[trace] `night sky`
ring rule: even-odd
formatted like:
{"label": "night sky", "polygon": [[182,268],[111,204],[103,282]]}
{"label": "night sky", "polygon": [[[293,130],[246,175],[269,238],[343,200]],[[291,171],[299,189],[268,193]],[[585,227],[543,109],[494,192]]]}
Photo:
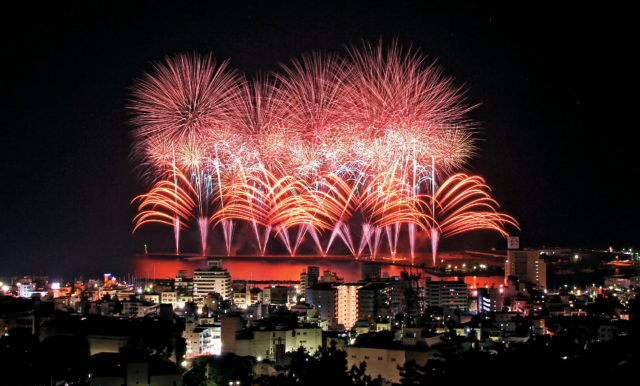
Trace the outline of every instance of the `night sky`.
{"label": "night sky", "polygon": [[[480,105],[470,116],[482,126],[475,135],[480,150],[467,169],[485,177],[504,211],[516,217],[522,225],[521,244],[528,247],[545,246],[628,247],[638,244],[638,206],[632,182],[637,178],[636,143],[632,136],[637,124],[627,117],[636,111],[637,89],[633,89],[629,55],[636,47],[624,10],[571,8],[509,9],[474,6],[427,6],[406,2],[375,3],[350,7],[314,2],[314,6],[273,5],[263,1],[250,2],[234,1],[232,6],[160,5],[155,2],[131,1],[116,5],[111,2],[80,2],[75,6],[53,4],[13,6],[3,10],[2,37],[2,200],[0,244],[0,276],[34,273],[48,274],[117,269],[147,241],[157,249],[171,248],[170,228],[150,229],[131,236],[131,220],[135,213],[128,201],[146,188],[135,177],[129,155],[131,142],[125,107],[132,82],[154,62],[177,52],[213,53],[217,59],[231,58],[231,65],[249,75],[278,69],[279,64],[310,50],[344,51],[344,44],[397,38],[404,46],[413,45],[441,65],[445,73],[467,88],[468,102]],[[502,239],[472,235],[462,241],[464,246],[503,247]],[[191,241],[186,235],[185,249],[198,249],[194,234]]]}

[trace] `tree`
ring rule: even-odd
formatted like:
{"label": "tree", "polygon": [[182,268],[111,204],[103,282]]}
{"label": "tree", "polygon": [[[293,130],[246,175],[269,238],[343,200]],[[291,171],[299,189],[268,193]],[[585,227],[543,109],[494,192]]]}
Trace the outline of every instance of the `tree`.
{"label": "tree", "polygon": [[193,361],[192,369],[184,375],[184,385],[227,385],[231,382],[240,381],[241,386],[251,384],[252,378],[252,366],[251,361],[231,353],[215,357],[211,356],[205,356],[197,358]]}
{"label": "tree", "polygon": [[348,375],[353,385],[358,386],[368,386],[373,384],[370,376],[366,375],[366,363],[364,360],[359,366],[353,365],[349,371]]}
{"label": "tree", "polygon": [[281,386],[296,385],[322,386],[331,385],[349,385],[353,384],[352,380],[347,371],[347,365],[346,354],[343,350],[338,350],[334,341],[329,348],[320,348],[312,357],[302,346],[296,351],[291,354],[291,363],[286,374],[282,374],[275,377],[263,377],[260,381],[262,385],[283,385]]}
{"label": "tree", "polygon": [[398,366],[399,371],[400,369],[401,383],[402,386],[406,386],[421,385],[424,377],[424,374],[421,369],[414,360],[410,360],[405,362],[404,366]]}

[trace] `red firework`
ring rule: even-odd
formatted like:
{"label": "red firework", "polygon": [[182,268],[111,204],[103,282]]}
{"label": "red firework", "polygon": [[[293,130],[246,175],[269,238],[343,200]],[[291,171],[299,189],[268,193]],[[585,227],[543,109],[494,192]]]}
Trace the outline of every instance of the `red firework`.
{"label": "red firework", "polygon": [[[497,211],[497,203],[488,195],[488,188],[481,178],[455,175],[429,196],[422,192],[435,189],[437,179],[464,165],[475,151],[471,134],[475,125],[466,116],[473,107],[465,102],[464,91],[415,49],[403,49],[395,42],[387,48],[365,44],[361,48],[350,47],[346,58],[315,52],[282,66],[281,72],[251,81],[228,68],[228,62],[216,63],[211,56],[179,55],[166,59],[135,83],[131,105],[135,156],[148,179],[162,178],[148,194],[137,197],[140,213],[134,220],[135,228],[152,221],[173,224],[177,234],[196,209],[204,254],[209,221],[222,227],[229,254],[235,221],[251,223],[262,254],[272,231],[293,255],[306,235],[312,236],[320,253],[326,253],[338,236],[356,257],[367,247],[374,258],[385,234],[391,254],[395,254],[402,224],[407,224],[413,257],[416,230],[428,231],[435,247],[439,238],[476,229],[492,229],[504,235],[506,225],[518,226],[514,219]],[[356,210],[363,216],[362,239],[357,245],[348,224]],[[326,230],[332,236],[324,248],[319,237]],[[294,243],[289,238],[289,230],[298,229]],[[166,177],[167,170],[173,171],[173,182]]]}
{"label": "red firework", "polygon": [[237,116],[236,107],[240,98],[240,88],[241,80],[236,71],[228,69],[228,60],[218,65],[211,55],[204,56],[180,54],[173,57],[166,57],[163,63],[153,65],[154,71],[145,75],[134,84],[132,101],[129,106],[133,116],[131,121],[135,128],[133,134],[137,143],[135,151],[145,152],[147,148],[146,141],[160,138],[177,144],[188,137],[196,137],[206,140],[211,131],[234,125],[234,121]]}
{"label": "red firework", "polygon": [[492,230],[507,238],[506,226],[510,226],[520,230],[518,222],[512,217],[504,213],[498,212],[499,204],[490,195],[490,188],[480,176],[470,176],[460,173],[452,176],[442,183],[431,196],[425,196],[421,203],[423,212],[430,214],[423,217],[426,221],[426,228],[429,228],[432,247],[432,257],[435,264],[438,243],[440,238],[445,238],[458,234],[475,230]]}

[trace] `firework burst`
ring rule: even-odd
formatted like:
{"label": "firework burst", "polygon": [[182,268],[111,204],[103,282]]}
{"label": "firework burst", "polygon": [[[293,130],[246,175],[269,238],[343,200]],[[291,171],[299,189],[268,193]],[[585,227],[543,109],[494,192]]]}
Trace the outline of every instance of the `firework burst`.
{"label": "firework burst", "polygon": [[139,79],[133,89],[133,102],[129,105],[133,115],[132,123],[135,127],[134,138],[143,139],[159,136],[171,141],[180,141],[188,135],[203,135],[208,130],[226,126],[235,114],[235,108],[239,95],[239,77],[236,72],[228,69],[228,60],[218,65],[212,56],[186,55],[182,54],[171,58],[165,58],[163,63],[154,65],[154,71]]}
{"label": "firework burst", "polygon": [[178,170],[169,164],[165,172],[165,178],[158,181],[148,193],[135,197],[131,203],[138,202],[138,213],[133,220],[134,226],[133,233],[141,226],[150,223],[156,223],[168,225],[174,227],[174,233],[176,254],[179,254],[179,239],[180,231],[189,228],[188,223],[193,216],[192,212],[196,204],[193,198],[196,194],[188,179]]}
{"label": "firework burst", "polygon": [[453,175],[443,182],[437,190],[431,195],[426,196],[421,202],[424,212],[430,214],[423,217],[425,223],[424,227],[429,229],[432,247],[432,257],[435,264],[438,243],[440,239],[466,232],[483,229],[497,232],[507,238],[506,226],[510,226],[519,230],[518,222],[512,217],[498,211],[499,206],[496,200],[491,197],[489,187],[480,176],[469,176],[461,173]]}
{"label": "firework burst", "polygon": [[205,254],[208,228],[221,228],[229,255],[236,222],[249,223],[261,255],[266,253],[269,239],[278,237],[292,256],[309,235],[319,253],[326,254],[338,238],[356,258],[366,250],[375,259],[386,236],[389,254],[396,255],[401,231],[406,228],[413,258],[416,232],[425,231],[434,240],[474,229],[494,229],[505,236],[504,226],[517,224],[513,219],[496,211],[497,203],[487,194],[488,188],[480,178],[456,175],[436,189],[437,181],[465,164],[475,151],[471,134],[476,126],[466,117],[473,107],[465,102],[464,91],[415,49],[404,49],[395,42],[389,46],[364,44],[360,47],[349,47],[345,58],[325,53],[310,53],[283,65],[280,72],[250,80],[230,69],[227,60],[219,64],[210,56],[180,55],[165,59],[135,83],[131,105],[134,144],[133,157],[145,181],[155,183],[149,192],[136,198],[140,212],[134,220],[134,229],[153,221],[174,226],[177,252],[179,233],[195,217]]}

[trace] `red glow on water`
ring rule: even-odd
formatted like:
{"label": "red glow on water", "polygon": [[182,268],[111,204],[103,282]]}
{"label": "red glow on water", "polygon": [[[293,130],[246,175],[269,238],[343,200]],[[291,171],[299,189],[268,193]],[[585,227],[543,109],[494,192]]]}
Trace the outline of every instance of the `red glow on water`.
{"label": "red glow on water", "polygon": [[199,261],[195,262],[177,259],[161,259],[146,257],[136,257],[133,261],[133,272],[137,277],[154,278],[159,279],[174,278],[179,270],[186,270],[189,277],[192,276],[194,269],[198,269],[205,268],[206,265],[204,261]]}
{"label": "red glow on water", "polygon": [[[288,280],[293,281],[299,281],[302,270],[306,270],[308,266],[318,266],[321,274],[327,270],[337,273],[338,277],[343,278],[345,282],[355,282],[361,280],[361,263],[356,261],[342,261],[315,259],[302,260],[298,259],[250,259],[232,258],[230,259],[222,259],[223,268],[228,270],[233,280],[248,280],[265,281],[269,280],[282,281]],[[179,269],[187,271],[187,276],[192,277],[194,269],[205,269],[207,265],[205,260],[164,259],[147,257],[136,257],[133,261],[133,269],[136,276],[140,277],[161,279],[174,278]],[[383,276],[385,272],[389,277],[400,276],[402,271],[409,269],[401,266],[383,265],[382,270]]]}
{"label": "red glow on water", "polygon": [[[290,259],[285,257],[247,258],[222,258],[222,267],[228,270],[233,280],[274,281],[299,281],[301,272],[311,266],[319,266],[320,276],[327,270],[335,273],[346,282],[356,282],[361,280],[362,262],[346,259],[333,260],[320,258],[304,259]],[[130,272],[141,278],[151,278],[160,279],[175,278],[178,271],[183,270],[187,272],[187,277],[192,277],[195,269],[207,269],[207,261],[203,259],[191,260],[175,258],[167,258],[144,256],[137,256],[132,259],[132,267]],[[504,276],[457,276],[437,277],[418,270],[413,270],[412,273],[419,274],[423,277],[429,277],[433,280],[455,281],[462,280],[472,289],[493,287],[498,288],[504,285]],[[382,277],[400,277],[403,271],[408,271],[409,267],[381,264]]]}

